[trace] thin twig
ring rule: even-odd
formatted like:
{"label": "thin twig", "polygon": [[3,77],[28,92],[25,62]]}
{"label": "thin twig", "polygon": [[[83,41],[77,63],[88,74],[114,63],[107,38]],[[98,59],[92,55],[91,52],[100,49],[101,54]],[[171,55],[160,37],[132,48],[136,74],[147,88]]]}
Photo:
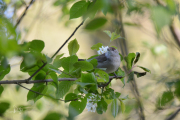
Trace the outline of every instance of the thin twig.
{"label": "thin twig", "polygon": [[166,118],[165,120],[171,120],[175,118],[178,114],[180,112],[180,108],[178,109],[173,113]]}
{"label": "thin twig", "polygon": [[[75,33],[79,28],[79,27],[83,25],[84,21],[82,21],[78,26],[78,28],[77,26],[73,32],[69,37],[63,44],[55,53],[51,58],[54,58],[58,53],[70,39]],[[45,63],[34,73],[27,79],[26,80],[27,84],[32,78],[33,77],[44,67],[47,63],[48,62]]]}
{"label": "thin twig", "polygon": [[[30,81],[27,83],[27,80],[9,80],[11,81],[8,80],[0,81],[0,84],[10,84],[23,83],[30,84],[39,83],[49,82],[53,82],[53,79],[47,79],[45,80],[38,80]],[[58,81],[73,81],[77,80],[77,78],[59,78]]]}
{"label": "thin twig", "polygon": [[43,94],[38,92],[25,87],[25,86],[22,85],[18,83],[15,83],[21,87],[26,89],[37,94],[44,96],[49,97],[53,99],[67,102],[71,101],[75,101],[79,99],[67,100],[66,100],[54,98],[48,95]]}
{"label": "thin twig", "polygon": [[[23,83],[30,84],[39,83],[52,82],[53,82],[53,79],[47,79],[45,80],[38,80],[30,81],[27,83],[27,80],[13,80],[9,81],[9,80],[0,81],[0,84],[12,84]],[[77,80],[77,78],[59,78],[58,81],[73,81]],[[110,76],[109,79],[112,80],[114,78],[116,78],[116,76]],[[119,77],[119,79],[123,77],[121,76],[117,76],[118,79]]]}
{"label": "thin twig", "polygon": [[74,31],[69,37],[63,44],[56,52],[51,58],[54,58],[58,53],[64,46],[70,39],[75,33],[78,29],[79,27],[83,25],[84,21],[82,21],[81,24],[80,23],[78,27],[76,27],[76,29]]}
{"label": "thin twig", "polygon": [[23,13],[19,19],[18,19],[16,24],[15,27],[16,29],[17,27],[22,20],[26,14],[26,13],[29,8],[33,3],[35,0],[31,0],[28,6],[27,5]]}

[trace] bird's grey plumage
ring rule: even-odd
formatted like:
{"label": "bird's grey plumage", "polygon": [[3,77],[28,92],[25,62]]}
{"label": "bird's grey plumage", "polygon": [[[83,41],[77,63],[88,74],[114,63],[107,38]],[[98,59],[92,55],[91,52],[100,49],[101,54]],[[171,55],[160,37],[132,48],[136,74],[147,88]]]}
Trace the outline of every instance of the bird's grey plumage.
{"label": "bird's grey plumage", "polygon": [[[110,46],[107,50],[107,52],[96,57],[95,56],[95,60],[96,58],[98,63],[97,68],[103,68],[107,69],[104,71],[108,73],[112,73],[114,72],[119,68],[120,64],[121,60],[120,62],[120,57],[119,53],[115,48],[111,47]],[[79,59],[79,61],[81,61],[84,59]]]}

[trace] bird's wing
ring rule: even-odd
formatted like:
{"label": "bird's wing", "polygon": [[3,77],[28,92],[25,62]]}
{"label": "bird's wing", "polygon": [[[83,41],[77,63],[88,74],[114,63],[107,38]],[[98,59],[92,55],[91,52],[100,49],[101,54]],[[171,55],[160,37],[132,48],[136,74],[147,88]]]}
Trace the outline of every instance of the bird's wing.
{"label": "bird's wing", "polygon": [[102,54],[99,56],[98,56],[94,58],[98,60],[98,62],[102,62],[107,61],[107,56],[106,58],[105,54],[106,53]]}

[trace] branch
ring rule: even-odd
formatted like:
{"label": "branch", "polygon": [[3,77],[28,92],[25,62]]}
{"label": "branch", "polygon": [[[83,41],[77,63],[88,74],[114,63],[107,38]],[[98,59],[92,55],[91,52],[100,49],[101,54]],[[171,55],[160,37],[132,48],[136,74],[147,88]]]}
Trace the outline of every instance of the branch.
{"label": "branch", "polygon": [[49,97],[53,99],[67,102],[72,101],[76,101],[78,99],[68,100],[58,99],[54,98],[51,96],[43,94],[33,90],[27,88],[18,83],[15,84],[17,84],[21,87],[26,89],[37,94],[44,96]]}
{"label": "branch", "polygon": [[70,39],[75,33],[78,29],[79,27],[83,25],[84,21],[83,21],[78,25],[80,26],[76,27],[76,29],[74,31],[69,37],[63,44],[56,52],[51,58],[54,58],[58,53],[64,46]]}
{"label": "branch", "polygon": [[[38,83],[53,82],[53,79],[47,79],[45,80],[38,80],[30,81],[27,83],[27,80],[8,80],[0,81],[0,85],[3,84],[13,84],[22,83],[31,84]],[[73,81],[77,80],[77,78],[59,78],[58,81]],[[113,78],[118,78],[120,79],[125,76],[116,76],[118,77],[114,76],[110,76],[109,78],[109,82],[104,84],[104,85],[108,86],[105,84],[109,84]],[[102,87],[101,85],[100,87]]]}
{"label": "branch", "polygon": [[179,112],[180,110],[180,108],[166,118],[165,120],[171,120],[175,118]]}
{"label": "branch", "polygon": [[[75,33],[79,28],[79,27],[83,25],[84,21],[82,21],[75,29],[73,32],[69,37],[63,44],[55,53],[51,58],[54,58],[58,53],[70,39]],[[26,80],[27,84],[32,78],[33,77],[44,67],[47,63],[48,62],[45,63],[35,72],[27,79]]]}
{"label": "branch", "polygon": [[23,13],[19,19],[18,19],[16,24],[15,27],[16,29],[17,27],[22,20],[26,14],[26,13],[29,8],[33,3],[35,0],[31,0],[28,6],[27,5]]}
{"label": "branch", "polygon": [[[48,79],[44,80],[38,80],[30,81],[27,83],[27,80],[12,80],[8,81],[10,80],[0,81],[0,84],[12,84],[23,83],[30,84],[39,83],[52,82],[53,82],[53,79]],[[73,81],[77,80],[77,78],[59,78],[58,81]]]}

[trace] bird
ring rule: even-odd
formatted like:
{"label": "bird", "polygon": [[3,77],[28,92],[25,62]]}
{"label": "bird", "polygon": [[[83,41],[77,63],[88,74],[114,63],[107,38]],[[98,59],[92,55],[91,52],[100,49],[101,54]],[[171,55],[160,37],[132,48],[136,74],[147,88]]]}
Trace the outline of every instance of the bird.
{"label": "bird", "polygon": [[[121,61],[121,60],[118,50],[113,47],[108,47],[107,50],[108,51],[98,56],[91,59],[89,60],[96,59],[97,59],[97,68],[104,68],[106,73],[113,73],[119,68]],[[84,59],[78,59],[78,61],[84,61]]]}

